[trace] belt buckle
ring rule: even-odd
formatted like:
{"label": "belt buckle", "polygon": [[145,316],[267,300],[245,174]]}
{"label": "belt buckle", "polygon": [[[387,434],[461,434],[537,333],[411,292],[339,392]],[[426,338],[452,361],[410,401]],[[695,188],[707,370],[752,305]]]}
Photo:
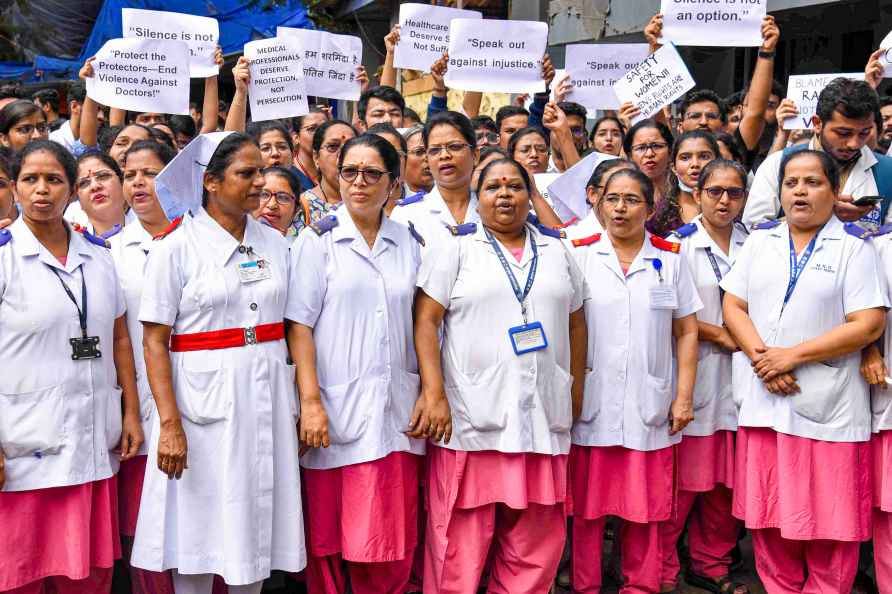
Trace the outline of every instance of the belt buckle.
{"label": "belt buckle", "polygon": [[255,327],[244,328],[244,341],[246,345],[253,345],[257,344],[256,329]]}

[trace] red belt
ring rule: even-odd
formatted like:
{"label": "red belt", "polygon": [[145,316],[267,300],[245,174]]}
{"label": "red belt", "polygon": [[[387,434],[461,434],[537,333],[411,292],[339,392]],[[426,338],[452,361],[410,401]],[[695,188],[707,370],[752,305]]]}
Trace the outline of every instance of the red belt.
{"label": "red belt", "polygon": [[239,347],[263,342],[279,340],[285,338],[284,322],[266,324],[247,328],[236,328],[214,331],[185,334],[172,335],[170,341],[170,352],[177,352],[209,350]]}

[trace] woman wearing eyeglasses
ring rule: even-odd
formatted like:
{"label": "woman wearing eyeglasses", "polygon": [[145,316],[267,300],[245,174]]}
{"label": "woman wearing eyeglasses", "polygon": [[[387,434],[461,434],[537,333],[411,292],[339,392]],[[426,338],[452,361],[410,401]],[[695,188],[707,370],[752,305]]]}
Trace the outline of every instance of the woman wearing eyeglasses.
{"label": "woman wearing eyeglasses", "polygon": [[661,564],[659,526],[673,514],[675,467],[674,446],[682,440],[682,431],[693,418],[693,393],[697,363],[697,313],[702,307],[689,267],[679,253],[679,246],[646,232],[645,222],[654,207],[653,187],[649,178],[638,170],[622,169],[610,175],[598,204],[606,231],[573,241],[573,252],[589,286],[595,290],[584,306],[589,339],[582,413],[573,425],[569,468],[573,502],[572,583],[574,592],[600,592],[603,533],[607,515],[618,516],[624,520],[619,538],[625,583],[621,592],[660,592]]}
{"label": "woman wearing eyeglasses", "polygon": [[17,100],[4,106],[0,112],[0,143],[16,152],[21,151],[31,140],[47,139],[49,131],[46,121],[46,116],[43,111],[32,102],[25,100]]}
{"label": "woman wearing eyeglasses", "polygon": [[66,219],[73,223],[84,226],[93,234],[103,239],[110,239],[122,231],[124,226],[134,221],[135,217],[127,208],[122,189],[123,174],[117,162],[107,154],[89,150],[78,159],[78,177],[76,183],[78,201],[70,204],[65,213]]}
{"label": "woman wearing eyeglasses", "polygon": [[419,398],[418,367],[412,332],[412,311],[422,237],[383,214],[391,190],[399,185],[400,159],[395,149],[380,136],[367,133],[346,142],[341,152],[339,168],[344,207],[312,224],[295,242],[291,256],[289,306],[285,313],[292,357],[296,364],[301,407],[300,441],[308,451],[302,458],[309,540],[308,591],[321,594],[344,594],[346,581],[341,564],[345,562],[354,592],[403,592],[408,582],[417,538],[419,475],[430,425],[445,427],[449,419],[448,405],[432,405]]}
{"label": "woman wearing eyeglasses", "polygon": [[514,133],[509,140],[507,149],[510,156],[525,167],[531,176],[541,173],[545,173],[548,167],[550,151],[550,139],[540,127],[528,127]]}
{"label": "woman wearing eyeglasses", "polygon": [[262,171],[264,178],[264,187],[260,194],[260,205],[253,213],[253,217],[275,229],[287,237],[296,237],[293,224],[297,212],[298,198],[301,193],[301,188],[297,179],[290,169],[276,166],[266,168]]}
{"label": "woman wearing eyeglasses", "polygon": [[403,175],[406,188],[406,197],[421,192],[425,194],[432,190],[434,182],[427,159],[427,155],[423,135],[424,125],[418,125],[406,131],[405,136],[407,144],[407,154],[405,171]]}
{"label": "woman wearing eyeglasses", "polygon": [[732,391],[732,354],[739,350],[737,344],[723,323],[721,279],[728,273],[747,238],[747,232],[737,220],[746,200],[747,174],[743,167],[732,161],[717,159],[709,162],[699,173],[693,195],[702,212],[691,222],[676,230],[670,239],[680,240],[682,256],[687,263],[704,306],[697,314],[699,345],[699,357],[693,398],[694,420],[684,429],[683,438],[676,448],[677,478],[677,510],[660,528],[663,559],[661,585],[664,591],[677,588],[680,565],[677,550],[677,542],[687,522],[691,565],[684,576],[687,583],[722,594],[748,592],[746,585],[734,583],[729,577],[730,553],[736,545],[740,524],[732,515],[731,504],[734,473],[734,443],[737,426],[737,410]]}
{"label": "woman wearing eyeglasses", "polygon": [[671,170],[671,154],[673,143],[673,137],[668,127],[661,122],[650,119],[645,119],[633,125],[625,136],[623,142],[623,149],[625,153],[651,181],[653,187],[655,204],[660,204],[666,195],[668,187],[668,177]]}
{"label": "woman wearing eyeglasses", "polygon": [[303,116],[299,116],[292,119],[292,140],[295,150],[293,156],[293,164],[297,171],[296,175],[302,187],[307,188],[313,187],[318,183],[319,171],[313,158],[313,139],[315,132],[323,123],[329,119],[327,112],[317,105],[309,107],[309,113]]}

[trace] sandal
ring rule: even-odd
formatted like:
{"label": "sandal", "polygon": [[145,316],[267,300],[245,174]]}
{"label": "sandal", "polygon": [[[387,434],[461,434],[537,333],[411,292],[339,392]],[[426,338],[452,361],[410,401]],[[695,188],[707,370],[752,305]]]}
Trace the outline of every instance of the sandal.
{"label": "sandal", "polygon": [[733,582],[728,575],[715,579],[705,576],[698,575],[690,569],[685,572],[685,580],[689,585],[712,592],[715,594],[750,594],[750,590],[746,584]]}

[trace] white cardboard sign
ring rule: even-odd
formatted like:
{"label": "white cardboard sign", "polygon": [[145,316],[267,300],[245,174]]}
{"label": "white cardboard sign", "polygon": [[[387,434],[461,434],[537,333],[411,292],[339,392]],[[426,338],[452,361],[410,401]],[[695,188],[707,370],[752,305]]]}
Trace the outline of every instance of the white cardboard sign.
{"label": "white cardboard sign", "polygon": [[649,54],[648,44],[575,44],[566,46],[566,70],[570,76],[573,87],[567,99],[583,105],[589,110],[608,109],[619,109],[620,103],[613,88],[613,83],[644,60]]}
{"label": "white cardboard sign", "polygon": [[663,17],[662,43],[670,41],[679,46],[754,47],[760,46],[762,42],[761,27],[762,19],[766,14],[767,0],[686,0],[682,3],[677,0],[661,0],[661,13]]}
{"label": "white cardboard sign", "polygon": [[565,221],[569,220],[573,216],[584,219],[592,209],[586,198],[586,187],[591,176],[597,166],[603,161],[618,158],[615,156],[597,152],[591,152],[552,182],[547,189],[549,196],[553,202],[556,213]]}
{"label": "white cardboard sign", "polygon": [[547,43],[548,27],[545,23],[536,21],[516,21],[469,19],[455,19],[450,23],[449,62],[445,83],[450,88],[469,91],[515,93],[532,93],[545,91],[545,83],[542,77],[542,63]]}
{"label": "white cardboard sign", "polygon": [[400,32],[400,40],[395,49],[394,58],[394,67],[405,68],[428,72],[432,64],[439,60],[449,47],[449,30],[451,21],[456,18],[481,19],[482,15],[475,11],[436,6],[428,4],[407,3],[401,5],[399,14]]}
{"label": "white cardboard sign", "polygon": [[296,37],[304,51],[303,68],[307,86],[312,92],[313,96],[336,99],[357,100],[360,95],[360,84],[356,77],[357,69],[362,63],[362,42],[359,37],[333,34],[323,31],[282,27],[277,27],[277,37]]}
{"label": "white cardboard sign", "polygon": [[214,60],[214,53],[219,40],[219,25],[217,19],[172,12],[126,8],[122,10],[122,31],[125,38],[183,41],[188,45],[190,52],[189,70],[192,78],[205,78],[219,74],[219,69]]}
{"label": "white cardboard sign", "polygon": [[809,75],[791,75],[788,80],[787,91],[787,98],[793,100],[799,110],[799,115],[794,118],[786,118],[783,123],[783,128],[788,130],[805,129],[811,129],[813,125],[812,119],[816,112],[819,95],[826,85],[836,78],[843,77],[855,80],[863,80],[864,73],[835,73],[831,74]]}
{"label": "white cardboard sign", "polygon": [[94,76],[86,80],[87,95],[101,105],[137,112],[155,112],[171,114],[188,114],[190,90],[189,59],[189,48],[184,41],[176,41],[127,38],[108,40],[97,53],[93,64]]}
{"label": "white cardboard sign", "polygon": [[618,99],[622,103],[628,101],[639,107],[641,114],[634,119],[633,123],[650,117],[695,86],[695,82],[683,60],[672,43],[664,46],[646,58],[638,65],[626,73],[613,84]]}
{"label": "white cardboard sign", "polygon": [[889,55],[889,50],[892,49],[892,31],[881,41],[880,48],[886,50],[881,56],[880,60],[884,65],[885,67],[884,78],[892,78],[892,56]]}
{"label": "white cardboard sign", "polygon": [[261,121],[293,117],[308,113],[308,105],[303,68],[302,49],[298,40],[291,37],[277,37],[249,42],[244,47],[244,55],[249,61],[250,74],[249,95],[252,121]]}

